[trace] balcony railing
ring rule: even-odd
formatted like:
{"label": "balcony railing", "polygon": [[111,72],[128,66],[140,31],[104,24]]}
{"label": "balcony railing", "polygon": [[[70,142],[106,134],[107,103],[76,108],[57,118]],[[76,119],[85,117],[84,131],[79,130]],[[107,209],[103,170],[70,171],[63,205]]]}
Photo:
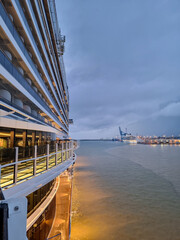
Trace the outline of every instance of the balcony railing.
{"label": "balcony railing", "polygon": [[[40,57],[41,63],[42,63],[45,70],[46,70],[46,67],[42,58],[40,51],[39,51],[37,42],[35,40],[33,35],[31,31],[27,20],[23,11],[19,0],[15,0],[20,13],[22,18],[23,18],[24,23],[31,39],[34,45],[39,57]],[[62,108],[62,103],[60,102],[59,102],[61,106]],[[49,76],[48,72],[47,75]]]}
{"label": "balcony railing", "polygon": [[[23,52],[23,53],[30,64],[34,71],[38,77],[42,86],[43,86],[45,90],[46,88],[46,92],[49,98],[53,104],[58,109],[57,105],[51,95],[47,89],[47,88],[42,78],[41,77],[39,72],[35,66],[35,65],[30,56],[19,35],[13,24],[10,19],[3,6],[1,2],[0,3],[0,13],[5,22],[14,38],[18,44],[20,48]],[[65,120],[63,115],[59,113],[60,117],[61,115],[64,120]],[[29,27],[29,25],[28,28],[30,35],[32,35],[32,33],[30,32]],[[37,47],[34,40],[34,44],[35,45],[37,49]],[[20,7],[21,11],[23,10]],[[17,3],[19,4],[18,0]],[[33,38],[31,39],[35,40]]]}
{"label": "balcony railing", "polygon": [[[25,114],[31,117],[32,117],[31,120],[32,121],[35,123],[43,122],[45,124],[51,127],[53,126],[51,122],[46,122],[39,114],[37,115],[32,114],[34,113],[30,113],[24,109],[20,107],[16,104],[11,101],[8,100],[0,96],[0,102],[4,102],[3,103],[7,105],[5,106],[1,106],[2,109],[6,111],[7,108],[12,107],[16,109],[18,113],[19,110],[22,114]],[[23,115],[20,116],[25,119],[28,118]]]}
{"label": "balcony railing", "polygon": [[[36,19],[35,14],[32,7],[32,4],[29,4],[32,19],[35,25],[36,29],[36,30],[38,33],[43,50],[44,48],[44,53],[49,66],[50,66],[51,70],[52,73],[53,70],[48,56],[48,52],[45,48],[45,43],[43,43],[43,41],[38,25]],[[62,95],[62,91],[63,91],[61,87],[59,87],[59,93],[62,98],[64,98],[64,102],[65,100],[63,93]],[[63,104],[61,99],[59,100],[61,100],[60,104],[61,104],[64,115],[65,115],[65,108]],[[54,76],[57,75],[60,77],[59,73],[58,73],[56,68],[55,67],[56,74],[54,74]],[[56,78],[57,85],[59,83]],[[47,36],[45,36],[46,40],[47,42]],[[67,120],[67,117],[66,118]]]}
{"label": "balcony railing", "polygon": [[27,147],[23,148],[19,147],[12,149],[11,157],[8,156],[9,149],[1,149],[0,152],[2,160],[0,167],[0,184],[2,188],[8,187],[14,185],[23,181],[27,179],[32,178],[48,170],[61,164],[65,161],[73,157],[73,141],[64,144],[52,142],[46,145],[40,146],[35,145],[34,147]]}
{"label": "balcony railing", "polygon": [[56,116],[42,99],[31,86],[26,80],[23,76],[16,68],[6,56],[0,50],[0,62],[3,66],[4,67],[11,73],[25,89],[41,104],[46,110],[50,115],[51,117],[52,115],[55,120],[56,118],[56,120],[63,129],[64,127],[60,122],[57,116]]}

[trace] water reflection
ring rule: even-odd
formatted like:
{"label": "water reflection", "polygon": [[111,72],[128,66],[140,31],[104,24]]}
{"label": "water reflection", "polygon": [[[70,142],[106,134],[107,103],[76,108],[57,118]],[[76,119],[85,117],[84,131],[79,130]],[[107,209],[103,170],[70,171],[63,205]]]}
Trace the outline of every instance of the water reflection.
{"label": "water reflection", "polygon": [[[179,240],[180,232],[180,199],[174,190],[171,182],[157,174],[161,167],[163,158],[168,165],[168,158],[177,164],[176,168],[179,166],[176,158],[180,152],[169,151],[169,157],[167,152],[162,152],[160,147],[154,148],[147,146],[119,146],[115,143],[87,142],[89,143],[81,143],[81,147],[78,151],[79,156],[76,163],[73,187],[72,222],[72,240],[120,239],[125,240],[151,240],[155,239],[160,240]],[[144,168],[143,163],[148,165]],[[150,152],[153,148],[155,152]]]}

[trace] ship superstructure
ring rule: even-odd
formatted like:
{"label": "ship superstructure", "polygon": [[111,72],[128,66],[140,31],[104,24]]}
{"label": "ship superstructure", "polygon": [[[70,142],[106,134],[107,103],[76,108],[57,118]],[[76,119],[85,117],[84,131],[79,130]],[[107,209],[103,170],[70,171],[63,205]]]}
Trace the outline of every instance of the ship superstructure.
{"label": "ship superstructure", "polygon": [[132,135],[132,134],[127,132],[127,128],[125,132],[124,133],[121,129],[121,127],[119,127],[120,139],[120,141],[127,143],[137,143],[136,137]]}
{"label": "ship superstructure", "polygon": [[[55,0],[0,0],[0,61],[0,174],[1,192],[0,196],[3,221],[7,228],[3,228],[3,234],[8,234],[8,240],[17,239],[24,240],[26,234],[29,239],[44,239],[48,237],[55,213],[56,197],[56,192],[59,186],[59,175],[71,167],[75,160],[73,151],[77,143],[72,141],[69,136],[69,95],[64,66],[63,58],[65,37],[61,33],[58,23]],[[6,209],[12,217],[6,218]],[[19,228],[15,221],[19,217]],[[44,233],[43,238],[40,232]]]}

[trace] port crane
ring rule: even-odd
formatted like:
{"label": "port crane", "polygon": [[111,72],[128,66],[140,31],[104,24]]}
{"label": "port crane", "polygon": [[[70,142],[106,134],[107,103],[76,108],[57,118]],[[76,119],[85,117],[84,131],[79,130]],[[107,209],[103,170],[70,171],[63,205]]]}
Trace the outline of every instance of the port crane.
{"label": "port crane", "polygon": [[126,128],[126,132],[124,132],[122,131],[120,125],[119,127],[119,131],[121,139],[122,141],[123,137],[124,137],[128,135],[130,135],[132,135],[127,133],[127,129]]}

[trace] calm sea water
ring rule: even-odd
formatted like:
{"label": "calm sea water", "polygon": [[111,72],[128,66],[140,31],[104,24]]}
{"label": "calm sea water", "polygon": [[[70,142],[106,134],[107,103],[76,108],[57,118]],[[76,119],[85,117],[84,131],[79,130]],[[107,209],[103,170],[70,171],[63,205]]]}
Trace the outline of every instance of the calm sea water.
{"label": "calm sea water", "polygon": [[78,158],[75,165],[73,185],[72,218],[72,223],[71,240],[111,240],[180,240],[180,146],[161,146],[139,145],[131,145],[115,142],[95,142],[81,142],[80,147],[77,151]]}

